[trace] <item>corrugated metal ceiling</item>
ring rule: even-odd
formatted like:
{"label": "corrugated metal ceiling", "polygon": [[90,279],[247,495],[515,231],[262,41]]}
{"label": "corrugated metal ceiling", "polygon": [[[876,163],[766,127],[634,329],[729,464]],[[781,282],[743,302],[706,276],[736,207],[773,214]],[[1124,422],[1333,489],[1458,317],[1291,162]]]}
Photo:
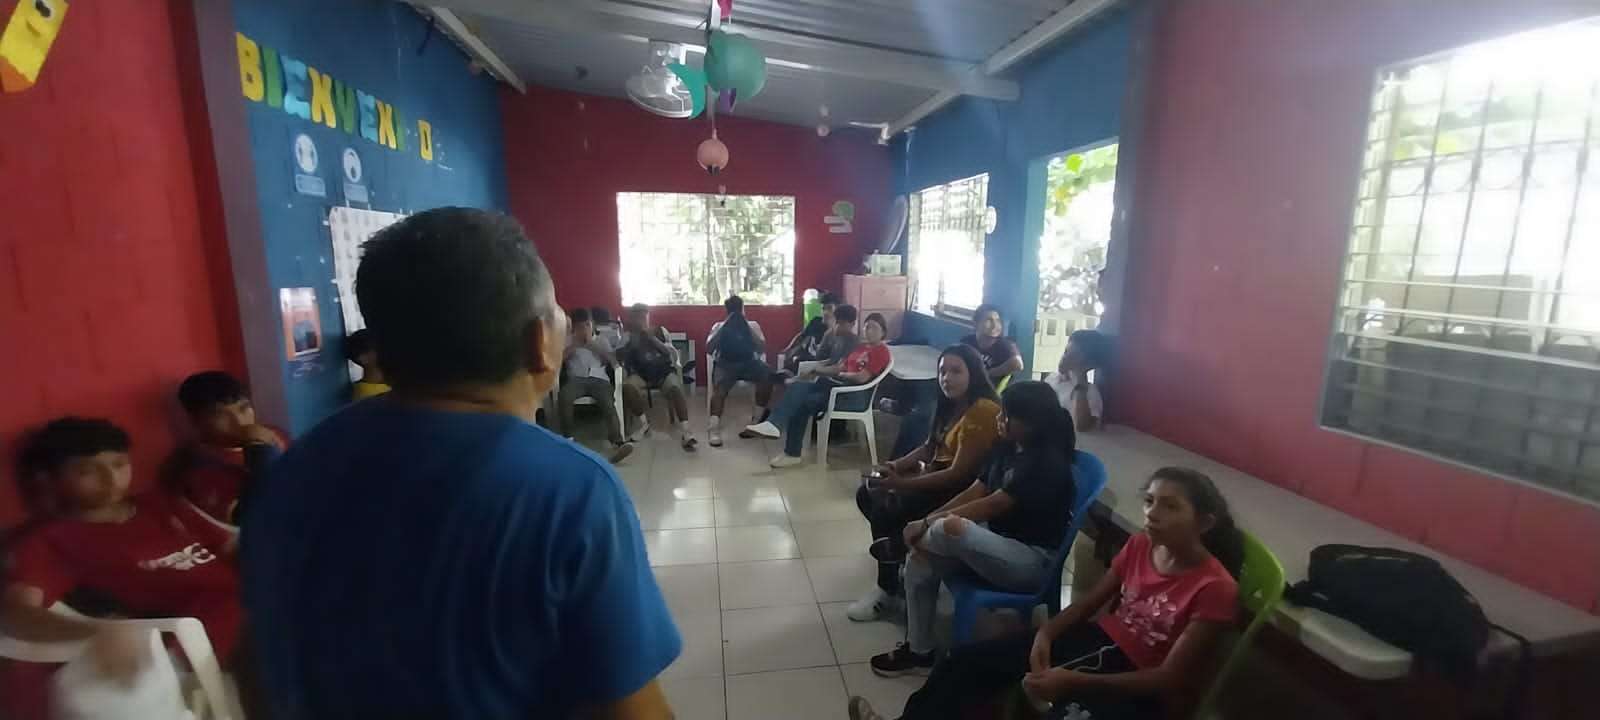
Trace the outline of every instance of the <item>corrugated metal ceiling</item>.
{"label": "corrugated metal ceiling", "polygon": [[[761,95],[740,105],[738,114],[800,125],[817,125],[819,105],[828,105],[836,128],[849,121],[892,122],[935,94],[936,85],[926,84],[930,75],[952,79],[1071,4],[1071,0],[735,0],[732,29],[750,34],[772,59],[791,61],[768,63],[769,83]],[[610,96],[623,96],[625,79],[639,71],[646,58],[645,38],[695,38],[708,8],[708,0],[438,0],[430,4],[455,10],[471,29],[526,82]],[[834,67],[815,70],[834,58],[846,71]],[[910,67],[903,77],[897,68]]]}

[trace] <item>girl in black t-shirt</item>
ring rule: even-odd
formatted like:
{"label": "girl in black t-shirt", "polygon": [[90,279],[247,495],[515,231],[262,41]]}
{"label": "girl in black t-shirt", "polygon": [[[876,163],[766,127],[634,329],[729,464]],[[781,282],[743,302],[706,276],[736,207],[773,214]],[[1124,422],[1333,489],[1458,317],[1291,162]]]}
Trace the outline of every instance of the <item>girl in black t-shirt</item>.
{"label": "girl in black t-shirt", "polygon": [[933,666],[935,648],[933,627],[940,583],[953,573],[976,574],[988,583],[1010,592],[1034,592],[1051,573],[1050,565],[1070,523],[1075,496],[1072,466],[1076,439],[1070,415],[1060,407],[1053,390],[1043,382],[1025,381],[1009,387],[1001,397],[1000,427],[1003,443],[993,451],[981,477],[938,510],[905,526],[904,541],[913,550],[905,562],[905,588],[907,608],[907,642],[871,660],[873,672],[889,678]]}

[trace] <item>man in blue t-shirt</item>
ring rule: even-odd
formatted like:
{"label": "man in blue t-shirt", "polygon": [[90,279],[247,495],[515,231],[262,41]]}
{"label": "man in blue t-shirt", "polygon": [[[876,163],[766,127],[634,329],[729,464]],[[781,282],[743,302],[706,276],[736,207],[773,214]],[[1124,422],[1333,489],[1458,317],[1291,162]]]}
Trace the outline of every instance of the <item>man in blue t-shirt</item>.
{"label": "man in blue t-shirt", "polygon": [[359,302],[392,394],[346,408],[301,437],[254,491],[244,517],[241,545],[248,627],[273,718],[296,720],[359,718],[565,718],[584,713],[627,720],[664,720],[672,716],[655,678],[680,654],[681,642],[647,562],[636,513],[609,463],[531,422],[561,365],[567,329],[546,269],[516,221],[497,213],[445,207],[415,215],[379,233],[366,245],[355,283]]}

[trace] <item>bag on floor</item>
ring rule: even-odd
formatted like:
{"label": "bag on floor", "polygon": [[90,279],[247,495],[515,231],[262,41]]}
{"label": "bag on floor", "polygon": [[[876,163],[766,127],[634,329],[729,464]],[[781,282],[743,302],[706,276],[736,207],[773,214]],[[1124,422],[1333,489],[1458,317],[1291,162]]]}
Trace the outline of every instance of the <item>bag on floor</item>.
{"label": "bag on floor", "polygon": [[1490,625],[1477,600],[1433,558],[1389,548],[1331,544],[1318,546],[1311,551],[1307,579],[1291,586],[1284,597],[1295,604],[1320,609],[1352,622],[1378,638],[1413,653],[1421,664],[1459,682],[1468,682],[1477,671],[1479,654],[1487,643]]}

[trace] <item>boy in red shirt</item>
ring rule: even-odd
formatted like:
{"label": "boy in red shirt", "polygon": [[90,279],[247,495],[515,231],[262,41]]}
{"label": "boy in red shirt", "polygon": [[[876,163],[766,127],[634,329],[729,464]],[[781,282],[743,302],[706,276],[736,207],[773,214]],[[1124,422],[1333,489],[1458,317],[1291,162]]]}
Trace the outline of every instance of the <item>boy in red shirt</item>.
{"label": "boy in red shirt", "polygon": [[[746,427],[747,432],[763,437],[784,439],[784,452],[770,460],[772,468],[785,468],[800,465],[804,432],[814,416],[827,408],[833,387],[870,383],[888,367],[892,358],[889,348],[884,344],[887,334],[887,320],[879,313],[867,315],[863,323],[862,342],[838,364],[820,367],[815,372],[819,377],[809,382],[797,382],[790,386],[768,420]],[[839,410],[863,411],[870,401],[870,393],[859,393],[841,397]],[[841,328],[854,324],[857,311],[852,305],[842,305],[835,309],[835,318]]]}
{"label": "boy in red shirt", "polygon": [[125,431],[106,420],[65,417],[50,422],[26,439],[18,460],[18,477],[25,495],[38,513],[34,522],[5,548],[5,572],[0,587],[0,623],[9,635],[26,641],[49,642],[93,639],[92,647],[109,670],[117,671],[120,656],[138,652],[138,640],[109,625],[54,613],[49,608],[73,590],[91,591],[112,601],[130,616],[193,617],[200,619],[219,658],[226,664],[234,652],[241,624],[237,571],[229,558],[234,546],[232,534],[157,492],[128,497],[132,473],[129,456],[130,440]]}
{"label": "boy in red shirt", "polygon": [[206,371],[189,376],[179,387],[178,398],[196,431],[196,443],[177,451],[169,461],[164,474],[174,491],[212,519],[237,526],[241,501],[251,484],[264,476],[268,466],[286,448],[287,440],[281,432],[257,422],[252,402],[243,383],[223,371]]}

